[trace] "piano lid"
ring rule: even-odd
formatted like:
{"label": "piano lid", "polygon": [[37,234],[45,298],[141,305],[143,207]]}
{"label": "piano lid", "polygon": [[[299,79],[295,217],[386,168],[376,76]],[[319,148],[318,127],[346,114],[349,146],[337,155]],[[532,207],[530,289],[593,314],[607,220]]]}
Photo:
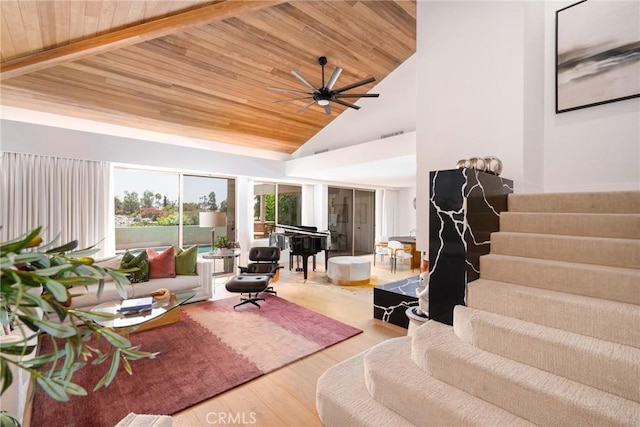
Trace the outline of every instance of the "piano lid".
{"label": "piano lid", "polygon": [[293,226],[277,224],[274,226],[283,230],[287,234],[291,233],[294,234],[302,234],[311,236],[324,237],[330,236],[330,231],[317,231],[317,227]]}

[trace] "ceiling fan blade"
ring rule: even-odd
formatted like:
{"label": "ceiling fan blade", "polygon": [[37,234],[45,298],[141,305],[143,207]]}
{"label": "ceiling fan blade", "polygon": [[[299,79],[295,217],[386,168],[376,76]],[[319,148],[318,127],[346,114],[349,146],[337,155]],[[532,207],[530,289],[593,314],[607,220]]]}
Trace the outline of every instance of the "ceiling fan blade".
{"label": "ceiling fan blade", "polygon": [[309,96],[302,97],[284,100],[274,101],[272,102],[277,104],[282,103],[286,103],[291,102],[308,99],[312,99],[313,98],[311,95]]}
{"label": "ceiling fan blade", "polygon": [[297,78],[303,83],[310,88],[315,92],[319,90],[315,87],[308,81],[305,78],[295,71],[291,71],[291,74],[295,76]]}
{"label": "ceiling fan blade", "polygon": [[316,103],[316,100],[313,101],[304,107],[298,110],[297,109],[297,113],[301,113],[302,112]]}
{"label": "ceiling fan blade", "polygon": [[334,94],[336,95],[332,95],[336,98],[358,98],[363,97],[368,98],[379,97],[379,94]]}
{"label": "ceiling fan blade", "polygon": [[296,93],[305,94],[312,95],[307,92],[300,90],[284,88],[274,87],[266,87],[271,90],[285,91],[283,92]]}
{"label": "ceiling fan blade", "polygon": [[344,105],[351,108],[358,110],[362,107],[360,107],[354,104],[338,99],[333,98],[330,100],[339,104]]}
{"label": "ceiling fan blade", "polygon": [[331,109],[329,104],[328,104],[324,106],[324,108],[326,115],[331,115]]}
{"label": "ceiling fan blade", "polygon": [[342,68],[338,67],[336,67],[333,72],[329,79],[325,88],[330,91],[333,86],[339,77],[342,71]]}
{"label": "ceiling fan blade", "polygon": [[335,90],[331,91],[334,95],[335,94],[351,89],[355,88],[359,86],[367,84],[375,81],[375,77],[371,77],[340,88]]}

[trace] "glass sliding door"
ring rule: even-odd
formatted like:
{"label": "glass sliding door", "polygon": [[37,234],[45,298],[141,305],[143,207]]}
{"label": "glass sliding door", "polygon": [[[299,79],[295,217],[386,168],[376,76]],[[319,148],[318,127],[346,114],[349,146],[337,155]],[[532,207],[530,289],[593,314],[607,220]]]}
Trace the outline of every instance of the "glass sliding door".
{"label": "glass sliding door", "polygon": [[352,220],[353,212],[353,190],[344,188],[328,187],[328,224],[331,235],[331,250],[333,256],[348,255],[352,255],[353,249],[353,224]]}
{"label": "glass sliding door", "polygon": [[278,210],[277,221],[278,224],[295,226],[303,225],[305,224],[301,224],[302,196],[302,186],[278,184],[277,187],[277,212]]}
{"label": "glass sliding door", "polygon": [[234,197],[228,197],[228,189],[229,183],[234,187],[236,180],[203,176],[183,175],[182,224],[182,241],[185,246],[197,245],[207,252],[211,250],[211,227],[201,227],[199,223],[199,212],[223,212],[226,220],[225,225],[215,226],[215,238],[226,237],[231,241],[235,241],[235,234],[229,231],[230,223],[232,224],[234,216],[234,209],[230,210],[235,204]]}
{"label": "glass sliding door", "polygon": [[361,255],[370,254],[373,252],[375,240],[374,235],[375,193],[371,191],[354,190],[354,239],[353,237],[354,246],[353,255]]}
{"label": "glass sliding door", "polygon": [[197,245],[202,253],[211,251],[211,227],[200,227],[199,212],[214,211],[224,212],[227,224],[215,228],[215,238],[225,236],[232,241],[236,241],[235,226],[235,179],[190,175],[177,172],[171,172],[121,167],[114,167],[114,209],[116,253],[129,249],[137,251],[152,248],[160,250],[172,245],[188,246]]}
{"label": "glass sliding door", "polygon": [[254,239],[261,239],[268,238],[270,233],[273,229],[276,220],[275,201],[276,186],[272,183],[262,183],[256,182],[254,186]]}
{"label": "glass sliding door", "polygon": [[374,241],[374,217],[375,195],[374,191],[359,190],[344,188],[328,187],[328,225],[331,232],[331,244],[332,256],[347,255],[362,255],[372,253]]}
{"label": "glass sliding door", "polygon": [[270,233],[273,231],[275,224],[297,226],[301,225],[302,199],[302,187],[298,185],[263,183],[255,183],[254,188],[254,239],[259,239],[268,238]]}
{"label": "glass sliding door", "polygon": [[179,244],[179,196],[180,192],[179,175],[175,173],[140,169],[116,168],[114,175],[115,242],[117,251],[123,251],[127,249],[138,250],[149,248],[161,248]]}

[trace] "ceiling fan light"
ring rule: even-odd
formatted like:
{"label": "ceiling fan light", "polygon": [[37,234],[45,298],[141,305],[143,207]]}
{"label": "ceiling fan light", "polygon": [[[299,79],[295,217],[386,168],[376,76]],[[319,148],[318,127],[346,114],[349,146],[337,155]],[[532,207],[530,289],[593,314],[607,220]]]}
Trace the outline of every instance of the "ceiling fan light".
{"label": "ceiling fan light", "polygon": [[329,100],[325,99],[321,99],[317,101],[317,104],[321,106],[325,106],[329,104]]}

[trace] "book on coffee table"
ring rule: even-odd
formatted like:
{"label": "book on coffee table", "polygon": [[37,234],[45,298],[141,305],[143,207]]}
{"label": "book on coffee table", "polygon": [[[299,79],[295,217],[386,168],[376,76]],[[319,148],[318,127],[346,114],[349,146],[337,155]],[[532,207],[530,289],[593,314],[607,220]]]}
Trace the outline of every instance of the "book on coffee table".
{"label": "book on coffee table", "polygon": [[118,311],[123,312],[139,312],[147,310],[151,310],[153,303],[153,297],[149,297],[135,298],[123,300]]}

